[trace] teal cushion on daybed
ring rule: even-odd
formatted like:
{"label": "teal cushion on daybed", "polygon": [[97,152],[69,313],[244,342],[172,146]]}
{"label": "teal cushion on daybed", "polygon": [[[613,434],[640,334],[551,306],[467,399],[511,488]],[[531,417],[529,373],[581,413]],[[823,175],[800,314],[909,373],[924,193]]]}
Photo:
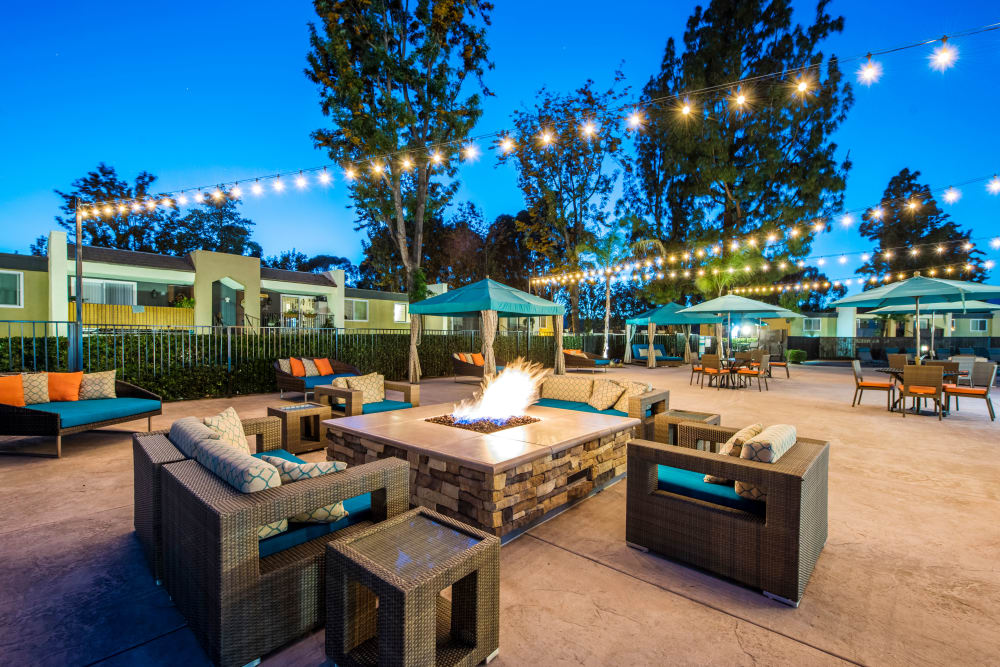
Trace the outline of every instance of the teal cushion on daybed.
{"label": "teal cushion on daybed", "polygon": [[[413,407],[411,403],[407,402],[391,400],[384,400],[377,402],[367,403],[363,405],[362,414],[371,414]],[[336,405],[332,409],[342,412],[346,409],[343,405]]]}
{"label": "teal cushion on daybed", "polygon": [[732,484],[714,484],[704,482],[704,474],[697,472],[661,465],[657,466],[658,488],[664,491],[747,512],[759,516],[765,516],[765,503],[744,498],[736,493]]}
{"label": "teal cushion on daybed", "polygon": [[339,377],[352,376],[356,374],[350,373],[341,373],[341,374],[314,376],[308,376],[303,378],[306,389],[311,389],[318,385],[329,384],[331,380]]}
{"label": "teal cushion on daybed", "polygon": [[605,359],[601,358],[603,359],[595,359],[594,361],[595,365],[601,366],[605,365],[609,365],[612,361],[609,359]]}
{"label": "teal cushion on daybed", "polygon": [[125,397],[115,398],[52,402],[35,404],[28,406],[29,408],[59,414],[61,427],[66,428],[84,425],[158,410],[162,407],[159,401],[148,399]]}

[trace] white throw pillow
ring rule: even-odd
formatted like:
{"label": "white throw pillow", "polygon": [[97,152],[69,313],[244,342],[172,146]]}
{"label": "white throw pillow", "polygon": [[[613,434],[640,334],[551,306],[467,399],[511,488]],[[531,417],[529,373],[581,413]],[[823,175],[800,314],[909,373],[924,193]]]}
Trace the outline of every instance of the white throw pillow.
{"label": "white throw pillow", "polygon": [[234,447],[219,440],[210,440],[199,443],[195,453],[195,458],[199,463],[242,493],[251,493],[280,486],[281,480],[278,470],[271,464],[243,452],[241,448]]}
{"label": "white throw pillow", "polygon": [[204,423],[217,434],[217,439],[224,443],[232,446],[248,455],[252,453],[247,441],[240,418],[234,408],[230,407],[218,415],[205,418]]}
{"label": "white throw pillow", "polygon": [[[265,461],[273,465],[279,472],[282,483],[289,483],[343,470],[347,468],[347,463],[335,461],[297,463],[278,457],[265,455],[260,456]],[[349,515],[341,501],[309,511],[297,514],[289,518],[290,522],[309,523],[332,523]]]}
{"label": "white throw pillow", "polygon": [[[761,433],[746,441],[742,446],[740,458],[748,460],[766,463],[775,463],[798,441],[795,427],[791,425],[780,424],[767,427]],[[755,500],[766,501],[766,489],[736,480],[734,488],[736,493],[745,498]]]}
{"label": "white throw pillow", "polygon": [[[720,448],[719,453],[720,455],[740,457],[743,444],[750,439],[763,431],[763,425],[759,423],[755,423],[741,429],[732,435]],[[709,483],[726,484],[732,483],[732,480],[707,474],[704,476],[704,481]]]}
{"label": "white throw pillow", "polygon": [[168,439],[186,458],[194,458],[198,443],[218,440],[216,432],[204,424],[201,419],[194,417],[184,417],[173,422],[168,435]]}

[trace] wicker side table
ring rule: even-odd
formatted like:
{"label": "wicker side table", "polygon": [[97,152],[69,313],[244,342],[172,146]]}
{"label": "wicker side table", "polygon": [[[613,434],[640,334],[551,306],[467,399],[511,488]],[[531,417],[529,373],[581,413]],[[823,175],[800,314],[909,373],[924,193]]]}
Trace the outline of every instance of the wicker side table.
{"label": "wicker side table", "polygon": [[305,403],[285,402],[280,405],[267,407],[267,416],[277,416],[281,421],[281,438],[282,448],[293,454],[319,449],[325,447],[325,430],[320,422],[331,418],[332,411],[330,406],[317,403]]}
{"label": "wicker side table", "polygon": [[[445,665],[468,666],[490,661],[499,653],[499,538],[422,507],[381,522],[352,536],[328,543],[326,554],[326,656],[339,666],[380,665]],[[440,594],[451,585],[451,601]]]}
{"label": "wicker side table", "polygon": [[[697,422],[714,425],[721,425],[721,418],[720,414],[673,409],[655,415],[654,429],[655,433],[654,440],[665,444],[680,445],[677,435],[677,425],[683,422]],[[702,449],[704,441],[699,441],[697,449]]]}

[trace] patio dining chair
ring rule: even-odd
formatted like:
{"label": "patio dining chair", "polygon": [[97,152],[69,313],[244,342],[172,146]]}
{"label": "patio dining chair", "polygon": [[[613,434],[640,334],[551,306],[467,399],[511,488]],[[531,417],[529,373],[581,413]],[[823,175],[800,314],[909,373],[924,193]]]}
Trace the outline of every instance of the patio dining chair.
{"label": "patio dining chair", "polygon": [[896,387],[894,381],[866,381],[863,376],[859,360],[852,360],[852,367],[856,385],[852,407],[861,403],[864,390],[885,391],[887,395],[887,409],[891,409],[892,404],[895,398],[895,393]]}
{"label": "patio dining chair", "polygon": [[902,369],[906,367],[908,362],[907,356],[904,354],[894,354],[887,354],[888,365],[890,368],[897,369]]}
{"label": "patio dining chair", "polygon": [[702,366],[700,382],[700,388],[704,387],[705,378],[708,377],[709,381],[709,386],[711,386],[713,377],[716,383],[717,389],[721,387],[723,375],[727,372],[723,369],[720,357],[714,354],[707,354],[702,356],[701,362]]}
{"label": "patio dining chair", "polygon": [[990,396],[990,391],[995,381],[997,373],[997,364],[992,362],[975,362],[971,379],[973,385],[968,387],[952,384],[944,384],[945,400],[945,409],[950,409],[951,398],[955,397],[955,410],[959,410],[959,397],[979,398],[985,400],[991,421],[995,421],[995,413]]}
{"label": "patio dining chair", "polygon": [[951,358],[951,361],[958,363],[959,376],[955,384],[962,385],[972,386],[972,374],[976,360],[975,355],[958,355]]}
{"label": "patio dining chair", "polygon": [[902,413],[904,418],[906,414],[905,398],[909,397],[914,399],[914,408],[917,409],[922,401],[933,400],[935,405],[935,410],[940,421],[943,415],[943,370],[940,366],[908,365],[903,368],[903,385],[900,391]]}
{"label": "patio dining chair", "polygon": [[697,356],[692,358],[691,367],[691,374],[689,382],[689,387],[692,383],[696,376],[701,374],[703,369],[702,362]]}
{"label": "patio dining chair", "polygon": [[757,378],[758,390],[761,391],[761,384],[762,380],[765,388],[770,389],[767,385],[767,375],[769,372],[769,361],[770,355],[765,354],[760,357],[760,362],[755,366],[740,368],[736,372],[738,377],[742,380],[746,380],[750,384],[752,384],[752,379]]}

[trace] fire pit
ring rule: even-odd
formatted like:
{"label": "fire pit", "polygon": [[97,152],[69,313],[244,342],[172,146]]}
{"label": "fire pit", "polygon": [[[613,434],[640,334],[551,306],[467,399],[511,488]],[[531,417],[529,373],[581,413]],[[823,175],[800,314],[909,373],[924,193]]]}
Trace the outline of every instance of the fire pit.
{"label": "fire pit", "polygon": [[486,434],[537,422],[537,418],[529,417],[524,414],[527,408],[538,400],[539,385],[546,372],[541,365],[518,359],[511,363],[499,374],[484,379],[480,391],[475,396],[456,405],[452,413],[427,419],[427,421]]}
{"label": "fire pit", "polygon": [[504,420],[478,419],[463,422],[452,415],[444,415],[430,418],[425,421],[487,434],[540,421],[539,419],[525,415],[510,417]]}

